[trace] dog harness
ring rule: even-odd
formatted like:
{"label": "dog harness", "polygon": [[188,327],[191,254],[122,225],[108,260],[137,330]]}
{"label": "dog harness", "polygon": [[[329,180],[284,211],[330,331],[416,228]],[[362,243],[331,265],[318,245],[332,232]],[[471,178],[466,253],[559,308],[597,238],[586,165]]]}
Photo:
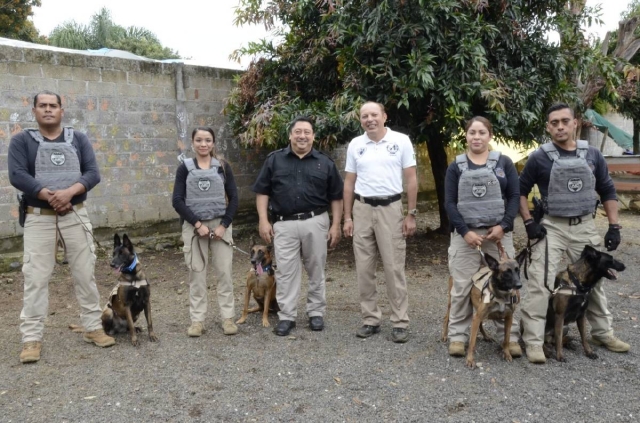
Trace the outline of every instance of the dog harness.
{"label": "dog harness", "polygon": [[500,187],[495,171],[500,155],[499,151],[491,151],[484,167],[477,169],[469,170],[467,154],[461,154],[456,157],[456,163],[461,173],[458,185],[458,200],[457,207],[465,223],[471,228],[494,226],[502,221],[505,211],[505,206]]}
{"label": "dog harness", "polygon": [[561,157],[556,147],[552,142],[544,144],[541,147],[551,161],[553,162],[549,179],[548,195],[543,201],[546,211],[550,216],[563,217],[575,217],[587,215],[594,212],[596,203],[595,184],[595,177],[586,159],[589,146],[588,142],[584,140],[577,140],[576,157]]}
{"label": "dog harness", "polygon": [[209,169],[197,169],[193,158],[185,159],[184,163],[189,173],[186,180],[186,197],[185,202],[187,206],[200,220],[209,220],[218,217],[224,216],[226,211],[226,201],[224,185],[225,181],[224,176],[219,174],[219,169],[222,165],[216,158],[211,158],[211,165]]}
{"label": "dog harness", "polygon": [[481,293],[483,303],[488,304],[494,301],[496,304],[499,311],[504,312],[506,307],[514,309],[516,304],[519,302],[517,295],[511,295],[506,298],[504,297],[499,297],[495,295],[491,288],[490,280],[494,272],[488,266],[482,266],[472,277],[472,281],[474,285]]}
{"label": "dog harness", "polygon": [[35,169],[35,179],[42,183],[45,187],[51,190],[59,190],[68,188],[77,182],[82,175],[80,167],[80,163],[76,148],[72,145],[74,131],[72,127],[63,127],[64,139],[64,143],[46,141],[38,129],[27,129],[25,130],[39,145],[36,156]]}

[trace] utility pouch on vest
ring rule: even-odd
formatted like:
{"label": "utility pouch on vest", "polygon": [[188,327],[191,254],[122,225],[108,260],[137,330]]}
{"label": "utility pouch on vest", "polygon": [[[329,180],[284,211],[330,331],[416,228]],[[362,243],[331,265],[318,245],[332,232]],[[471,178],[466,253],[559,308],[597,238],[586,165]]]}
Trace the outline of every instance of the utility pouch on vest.
{"label": "utility pouch on vest", "polygon": [[542,221],[545,212],[544,209],[543,201],[538,198],[534,196],[532,199],[532,204],[533,202],[534,208],[532,214],[532,218],[536,223],[540,223]]}
{"label": "utility pouch on vest", "polygon": [[26,198],[24,194],[18,194],[19,208],[19,225],[24,228],[26,217],[27,205]]}

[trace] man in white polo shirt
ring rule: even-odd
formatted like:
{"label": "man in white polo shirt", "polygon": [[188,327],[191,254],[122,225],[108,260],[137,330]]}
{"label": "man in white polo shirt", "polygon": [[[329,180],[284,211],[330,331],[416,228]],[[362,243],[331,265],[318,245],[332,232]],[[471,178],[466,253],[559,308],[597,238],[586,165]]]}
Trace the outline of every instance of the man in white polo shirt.
{"label": "man in white polo shirt", "polygon": [[[416,228],[417,177],[415,156],[413,146],[409,138],[384,126],[387,116],[381,103],[367,102],[360,108],[360,123],[366,133],[353,139],[348,146],[344,187],[344,234],[348,237],[353,236],[353,243],[361,308],[363,316],[363,326],[357,330],[356,336],[366,338],[380,331],[382,314],[377,302],[376,275],[376,264],[378,251],[382,259],[387,287],[387,294],[391,308],[392,340],[398,344],[409,341],[408,324],[409,326],[407,287],[405,275],[406,237],[414,235]],[[403,176],[406,182],[409,212],[405,218],[401,198],[403,190]]]}

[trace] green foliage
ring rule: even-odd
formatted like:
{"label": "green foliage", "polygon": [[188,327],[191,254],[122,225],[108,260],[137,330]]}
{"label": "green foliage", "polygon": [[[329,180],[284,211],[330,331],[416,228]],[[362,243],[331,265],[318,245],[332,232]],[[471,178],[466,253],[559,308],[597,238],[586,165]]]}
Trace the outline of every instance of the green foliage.
{"label": "green foliage", "polygon": [[64,23],[56,27],[49,36],[50,45],[80,50],[106,48],[125,50],[141,56],[153,59],[167,59],[180,58],[178,52],[162,46],[155,34],[144,28],[134,26],[126,28],[114,23],[108,9],[104,8],[92,16],[90,24],[86,26],[73,21]]}
{"label": "green foliage", "polygon": [[266,41],[251,44],[235,55],[249,54],[260,58],[251,64],[247,73],[240,77],[226,107],[234,132],[247,144],[279,146],[287,143],[286,124],[297,115],[308,114],[316,119],[316,139],[326,145],[347,141],[360,131],[357,119],[357,109],[364,100],[378,101],[386,106],[391,126],[404,128],[416,142],[432,141],[444,145],[459,138],[460,128],[464,121],[474,115],[485,115],[493,122],[499,135],[527,143],[542,135],[545,108],[555,99],[576,100],[576,90],[568,79],[578,68],[573,55],[546,41],[548,30],[571,27],[579,32],[581,17],[567,13],[564,1],[554,0],[535,1],[375,0],[364,1],[318,0],[272,0],[265,5],[259,0],[241,0],[236,19],[237,24],[262,23],[284,38],[278,46]]}
{"label": "green foliage", "polygon": [[34,14],[32,8],[41,6],[41,0],[0,0],[0,37],[23,40],[24,41],[38,41],[39,35],[32,22],[28,18]]}

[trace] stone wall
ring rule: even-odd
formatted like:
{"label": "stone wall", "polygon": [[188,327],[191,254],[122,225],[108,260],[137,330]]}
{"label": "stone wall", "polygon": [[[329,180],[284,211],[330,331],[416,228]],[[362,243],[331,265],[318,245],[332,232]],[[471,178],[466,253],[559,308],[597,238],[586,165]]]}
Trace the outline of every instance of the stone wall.
{"label": "stone wall", "polygon": [[94,226],[98,229],[128,227],[145,227],[166,223],[177,229],[177,215],[171,205],[173,182],[180,152],[190,147],[190,131],[195,126],[204,125],[214,127],[219,151],[232,165],[239,187],[241,211],[253,208],[255,198],[248,188],[265,157],[265,151],[241,149],[228,132],[222,110],[237,71],[185,65],[133,60],[32,48],[0,46],[0,190],[0,253],[21,250],[21,229],[17,222],[18,211],[15,190],[9,183],[7,168],[7,152],[11,136],[25,128],[37,126],[31,111],[34,94],[42,90],[52,90],[62,96],[65,115],[63,123],[86,133],[94,146],[103,181],[90,193],[87,205]]}

